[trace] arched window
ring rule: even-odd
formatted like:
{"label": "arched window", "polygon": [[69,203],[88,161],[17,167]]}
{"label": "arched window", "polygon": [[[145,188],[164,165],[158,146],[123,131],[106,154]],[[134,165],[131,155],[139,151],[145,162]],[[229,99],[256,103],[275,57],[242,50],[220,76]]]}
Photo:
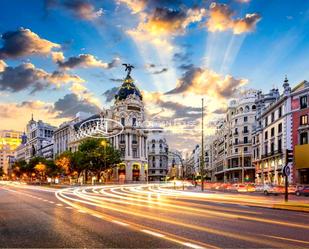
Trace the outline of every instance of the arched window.
{"label": "arched window", "polygon": [[243,113],[243,109],[242,106],[239,110],[239,113]]}
{"label": "arched window", "polygon": [[121,123],[124,127],[125,125],[125,118],[123,116],[121,119]]}
{"label": "arched window", "polygon": [[254,104],[252,107],[252,110],[256,110],[256,106]]}
{"label": "arched window", "polygon": [[249,112],[250,111],[250,107],[248,106],[245,107],[245,112]]}

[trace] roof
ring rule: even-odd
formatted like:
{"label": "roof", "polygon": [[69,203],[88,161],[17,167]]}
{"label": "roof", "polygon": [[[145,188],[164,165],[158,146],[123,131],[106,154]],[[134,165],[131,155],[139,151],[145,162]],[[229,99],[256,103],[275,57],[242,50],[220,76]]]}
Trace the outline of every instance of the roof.
{"label": "roof", "polygon": [[115,98],[117,100],[123,100],[127,98],[127,97],[131,95],[135,95],[139,97],[140,100],[142,100],[142,95],[138,88],[136,87],[132,78],[128,75],[125,79],[123,83],[116,93]]}

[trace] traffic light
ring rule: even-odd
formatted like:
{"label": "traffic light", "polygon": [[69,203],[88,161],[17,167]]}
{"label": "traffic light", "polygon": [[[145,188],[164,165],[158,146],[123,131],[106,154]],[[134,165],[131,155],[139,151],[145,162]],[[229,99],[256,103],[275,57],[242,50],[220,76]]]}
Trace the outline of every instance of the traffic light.
{"label": "traffic light", "polygon": [[286,164],[287,164],[291,162],[293,162],[293,156],[294,158],[293,151],[294,150],[291,150],[287,149],[286,152]]}

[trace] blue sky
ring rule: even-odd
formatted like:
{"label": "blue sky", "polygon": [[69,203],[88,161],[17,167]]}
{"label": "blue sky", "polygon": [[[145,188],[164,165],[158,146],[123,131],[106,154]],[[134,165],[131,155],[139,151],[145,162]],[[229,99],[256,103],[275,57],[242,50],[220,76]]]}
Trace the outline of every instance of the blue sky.
{"label": "blue sky", "polygon": [[[205,96],[208,107],[207,112],[210,119],[217,118],[218,108],[223,109],[230,98],[234,98],[235,90],[239,87],[254,88],[266,91],[273,87],[281,88],[284,77],[287,73],[291,85],[295,85],[301,81],[309,79],[309,45],[308,38],[309,0],[242,0],[220,1],[116,0],[104,1],[78,0],[74,1],[60,0],[1,0],[0,33],[14,32],[27,42],[34,42],[27,38],[36,36],[57,45],[44,51],[39,47],[41,40],[31,46],[27,46],[17,54],[7,52],[6,47],[12,40],[0,39],[0,58],[6,65],[0,72],[0,92],[1,118],[6,122],[1,122],[0,128],[7,129],[12,128],[22,130],[33,111],[40,120],[46,118],[48,122],[58,124],[72,117],[73,113],[66,111],[62,105],[65,101],[59,103],[59,99],[74,101],[83,110],[93,111],[111,104],[103,93],[121,84],[118,80],[123,78],[125,73],[121,63],[131,63],[136,67],[132,74],[139,88],[144,91],[146,105],[150,114],[165,109],[166,115],[178,118],[197,118],[192,113],[200,104],[200,98]],[[36,76],[39,68],[46,73],[43,80],[37,76],[25,85],[14,78],[16,70],[3,80],[5,73],[23,64],[30,63],[35,69]],[[80,78],[79,82],[69,81],[63,83],[61,78],[50,78],[53,72],[61,72],[61,77],[74,74]],[[63,57],[60,62],[53,58],[53,52],[61,53]],[[77,64],[66,66],[70,58],[79,59]],[[91,55],[92,61],[82,61],[80,55]],[[19,114],[18,122],[12,113]],[[14,88],[9,80],[16,82]],[[116,62],[109,66],[112,61]]]}

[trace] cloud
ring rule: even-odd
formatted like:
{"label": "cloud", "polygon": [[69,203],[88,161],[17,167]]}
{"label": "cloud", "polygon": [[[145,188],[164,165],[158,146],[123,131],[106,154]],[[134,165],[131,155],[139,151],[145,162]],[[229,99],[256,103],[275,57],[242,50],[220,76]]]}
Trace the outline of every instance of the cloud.
{"label": "cloud", "polygon": [[191,57],[193,53],[191,52],[185,51],[187,52],[178,52],[173,55],[173,60],[179,62],[190,61],[191,59]]}
{"label": "cloud", "polygon": [[261,20],[261,16],[256,13],[250,14],[246,14],[244,18],[233,19],[234,12],[225,4],[220,4],[213,2],[209,8],[209,18],[206,23],[208,31],[212,32],[232,30],[233,34],[240,34],[253,31],[255,28],[257,23]]}
{"label": "cloud", "polygon": [[66,9],[70,11],[75,17],[79,19],[90,20],[94,20],[100,17],[103,13],[103,9],[101,8],[97,9],[94,5],[89,2],[85,0],[47,0],[45,1],[47,9],[58,7],[61,7]]}
{"label": "cloud", "polygon": [[107,103],[108,102],[112,102],[113,101],[116,94],[119,88],[117,87],[113,87],[113,88],[107,90],[102,94],[105,98]]}
{"label": "cloud", "polygon": [[62,98],[58,99],[54,104],[53,112],[57,112],[57,117],[60,118],[74,117],[77,112],[96,113],[97,113],[101,111],[99,107],[90,102],[85,99],[83,99],[79,98],[76,94],[72,93],[71,94],[67,94]]}
{"label": "cloud", "polygon": [[90,54],[81,54],[77,56],[73,57],[69,57],[66,61],[64,55],[60,52],[56,52],[52,54],[52,59],[58,64],[60,68],[66,69],[70,69],[78,67],[86,68],[93,67],[97,67],[105,69],[110,69],[119,65],[120,63],[120,59],[118,58],[114,58],[110,63],[102,62],[104,61],[98,59],[94,56]]}
{"label": "cloud", "polygon": [[47,55],[51,53],[52,49],[60,48],[60,45],[41,38],[35,33],[28,29],[21,28],[16,31],[11,31],[4,33],[1,37],[3,41],[3,46],[0,50],[0,59],[10,58],[14,58],[31,55]]}
{"label": "cloud", "polygon": [[237,79],[230,75],[223,76],[209,69],[205,68],[195,67],[193,66],[186,71],[185,71],[182,77],[178,81],[177,87],[166,93],[167,94],[176,94],[183,93],[185,94],[190,93],[200,95],[205,95],[209,97],[222,99],[231,98],[237,91],[241,87],[249,82],[245,79]]}
{"label": "cloud", "polygon": [[13,92],[17,92],[28,89],[33,93],[37,91],[43,90],[50,86],[54,86],[59,87],[63,84],[76,82],[80,83],[85,81],[76,75],[72,75],[57,71],[49,73],[40,68],[36,68],[33,64],[29,63],[25,63],[15,67],[6,66],[0,74],[0,90],[5,90]]}
{"label": "cloud", "polygon": [[39,119],[44,118],[44,122],[53,123],[51,124],[58,125],[68,119],[56,119],[56,113],[49,112],[53,107],[53,103],[48,103],[38,100],[29,100],[21,103],[0,103],[0,114],[1,118],[0,129],[12,129],[22,131],[25,129],[27,121],[31,119],[31,114],[33,114],[35,119]]}
{"label": "cloud", "polygon": [[125,79],[115,78],[110,78],[109,80],[113,82],[123,82],[124,80]]}
{"label": "cloud", "polygon": [[188,25],[192,23],[201,21],[206,14],[206,10],[202,8],[203,9],[195,8],[191,8],[184,10],[182,9],[176,10],[165,8],[155,8],[155,10],[150,14],[146,16],[144,21],[139,24],[136,31],[143,33],[147,33],[153,36],[162,35],[175,35],[184,34],[186,29]]}
{"label": "cloud", "polygon": [[164,73],[168,71],[168,68],[163,68],[160,70],[152,72],[152,74],[160,74]]}
{"label": "cloud", "polygon": [[117,3],[120,4],[126,4],[128,8],[130,8],[131,9],[133,14],[135,14],[141,12],[145,8],[147,4],[147,0],[117,0]]}
{"label": "cloud", "polygon": [[0,60],[0,73],[4,71],[7,66],[7,64],[2,60]]}

